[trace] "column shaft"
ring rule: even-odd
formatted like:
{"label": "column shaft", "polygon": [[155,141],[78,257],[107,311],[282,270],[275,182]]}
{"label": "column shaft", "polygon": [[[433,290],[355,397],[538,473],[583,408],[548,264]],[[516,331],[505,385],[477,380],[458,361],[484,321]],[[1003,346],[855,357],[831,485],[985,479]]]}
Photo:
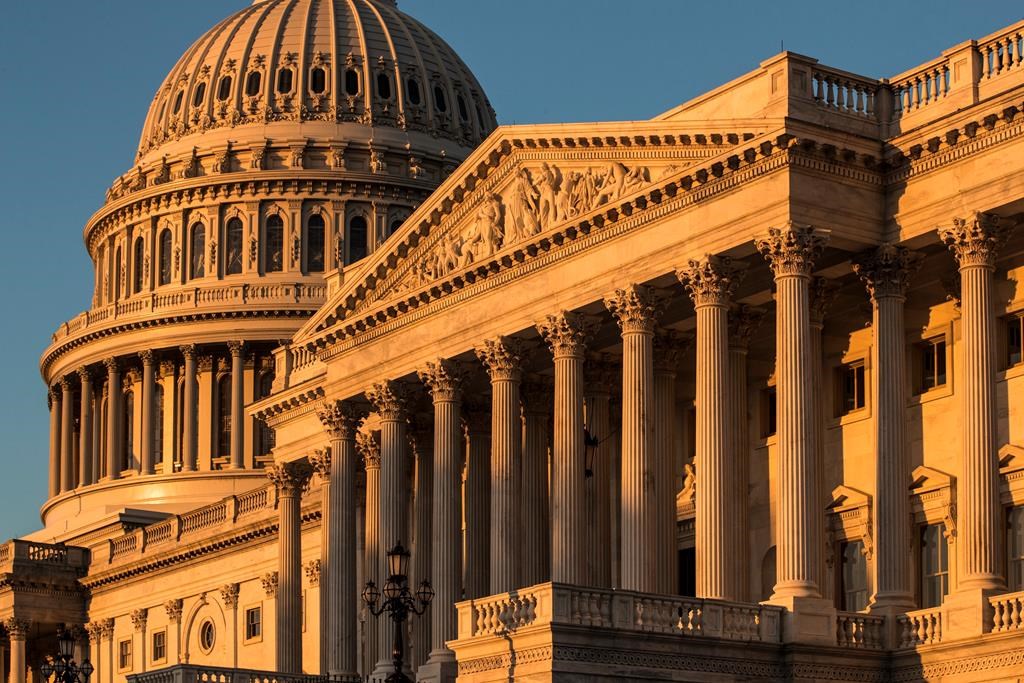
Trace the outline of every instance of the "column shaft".
{"label": "column shaft", "polygon": [[[431,581],[434,549],[436,545],[433,536],[434,492],[433,429],[425,429],[416,432],[411,440],[415,458],[413,509],[412,521],[414,526],[414,542],[410,583],[410,588],[414,590],[424,580]],[[426,662],[431,650],[431,617],[425,616],[412,622],[412,666],[414,671]],[[442,605],[438,604],[437,609],[443,609]]]}
{"label": "column shaft", "polygon": [[231,355],[231,392],[231,466],[235,469],[245,468],[244,455],[244,379],[243,344],[239,342],[229,342],[229,348]]}
{"label": "column shaft", "polygon": [[466,598],[478,598],[488,595],[490,583],[490,490],[491,472],[489,414],[479,407],[467,416],[466,442],[465,525],[465,574],[464,585]]}
{"label": "column shaft", "polygon": [[93,398],[92,375],[86,368],[80,368],[79,373],[81,381],[80,394],[80,411],[79,428],[80,432],[79,453],[79,482],[81,486],[86,486],[94,483],[93,458]]}
{"label": "column shaft", "polygon": [[[380,532],[380,451],[379,444],[371,435],[360,433],[358,437],[359,448],[363,457],[366,479],[366,487],[364,513],[365,520],[363,569],[364,583],[372,581],[379,586],[383,585],[384,579],[380,574],[378,559],[381,553]],[[378,642],[379,630],[374,617],[367,612],[364,627],[364,644],[363,659],[364,677],[373,671],[380,646]]]}
{"label": "column shaft", "polygon": [[676,388],[675,351],[668,348],[660,349],[656,346],[655,354],[658,359],[655,364],[654,376],[654,398],[655,414],[654,437],[658,475],[656,483],[657,495],[657,562],[658,592],[665,594],[678,594],[678,557],[677,520],[675,496],[676,492],[675,449],[676,413]]}
{"label": "column shaft", "polygon": [[60,494],[61,485],[61,442],[60,435],[62,404],[61,394],[51,388],[48,392],[48,404],[50,413],[49,428],[49,483],[48,492],[50,499]]}
{"label": "column shaft", "polygon": [[523,558],[521,582],[524,587],[548,581],[550,577],[550,530],[545,512],[549,509],[548,444],[549,415],[553,398],[549,388],[540,384],[524,385],[522,392],[524,404],[523,426],[522,504],[521,509],[522,535],[523,543],[531,549]]}
{"label": "column shaft", "polygon": [[74,397],[72,384],[66,376],[61,382],[62,395],[61,408],[61,487],[61,492],[67,492],[75,489],[75,477],[76,471],[74,459],[75,450],[74,413]]}
{"label": "column shaft", "polygon": [[9,683],[26,683],[27,676],[26,645],[25,634],[18,638],[10,637],[10,662],[9,675],[8,679]]}
{"label": "column shaft", "polygon": [[302,461],[276,464],[269,472],[270,479],[277,485],[279,521],[278,540],[278,581],[276,611],[276,670],[283,673],[298,674],[302,672],[302,625],[301,506],[301,496],[311,474],[310,466]]}
{"label": "column shaft", "polygon": [[197,467],[198,441],[198,404],[197,367],[196,350],[194,345],[180,347],[184,357],[183,408],[182,423],[183,427],[182,444],[182,471],[187,472],[195,471]]}
{"label": "column shaft", "polygon": [[106,446],[107,468],[107,478],[111,480],[119,479],[123,462],[121,454],[123,440],[121,435],[123,406],[123,397],[120,370],[116,359],[107,359],[106,363],[108,372],[107,381],[107,441]]}
{"label": "column shaft", "polygon": [[602,588],[611,588],[611,550],[612,546],[611,525],[611,474],[613,450],[610,410],[610,370],[603,370],[591,375],[586,379],[586,420],[588,432],[595,446],[591,446],[593,458],[590,464],[591,474],[586,479],[588,490],[585,513],[587,533],[587,554],[588,562],[586,584]]}
{"label": "column shaft", "polygon": [[155,400],[155,373],[154,356],[151,350],[140,353],[143,364],[142,393],[142,427],[138,439],[141,443],[141,475],[150,475],[154,473],[154,444],[156,411]]}

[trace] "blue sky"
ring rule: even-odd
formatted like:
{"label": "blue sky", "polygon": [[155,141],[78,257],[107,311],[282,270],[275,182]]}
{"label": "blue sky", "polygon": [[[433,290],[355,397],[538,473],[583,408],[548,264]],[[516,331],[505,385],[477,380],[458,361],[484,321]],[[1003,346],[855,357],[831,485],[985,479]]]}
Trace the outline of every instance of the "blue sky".
{"label": "blue sky", "polygon": [[[0,30],[0,81],[4,89],[0,126],[4,139],[0,176],[4,268],[0,269],[0,320],[7,320],[0,356],[0,538],[27,533],[39,527],[38,510],[46,495],[48,428],[45,392],[36,363],[54,328],[88,306],[93,274],[80,237],[85,220],[101,205],[108,184],[131,166],[146,109],[157,86],[186,47],[219,19],[247,5],[249,0],[110,0],[27,2],[5,2]],[[690,2],[678,0],[399,0],[399,5],[448,40],[478,76],[503,124],[648,118],[754,68],[781,47],[815,57],[825,64],[873,77],[888,77],[939,55],[942,50],[970,38],[979,38],[1024,17],[1021,0],[952,1],[747,1]]]}

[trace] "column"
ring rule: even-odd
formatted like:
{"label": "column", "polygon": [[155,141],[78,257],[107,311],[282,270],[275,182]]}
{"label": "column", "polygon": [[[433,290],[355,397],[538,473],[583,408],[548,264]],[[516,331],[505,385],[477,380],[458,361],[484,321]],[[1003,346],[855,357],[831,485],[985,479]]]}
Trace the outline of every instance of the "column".
{"label": "column", "polygon": [[963,460],[957,487],[957,543],[959,555],[957,590],[1001,591],[1005,586],[1001,564],[1002,530],[999,484],[995,370],[995,328],[993,284],[997,253],[1009,235],[1010,228],[992,214],[976,213],[965,219],[955,219],[953,226],[939,231],[940,238],[952,251],[958,263],[961,282],[961,322],[962,368],[958,374],[959,384],[957,392],[962,398]]}
{"label": "column", "polygon": [[[410,422],[409,444],[415,465],[413,481],[413,507],[411,519],[413,526],[413,542],[409,583],[413,590],[424,580],[431,581],[432,557],[434,548],[433,529],[433,504],[434,480],[432,415],[429,425],[423,423],[421,416],[417,415],[417,419]],[[425,616],[411,622],[411,667],[415,672],[426,663],[431,647],[431,617]]]}
{"label": "column", "polygon": [[466,461],[465,502],[465,576],[464,580],[465,598],[478,598],[489,595],[490,535],[490,483],[491,479],[490,436],[490,411],[482,405],[474,404],[466,407],[465,416]]}
{"label": "column", "polygon": [[109,358],[104,361],[107,369],[107,442],[106,446],[107,466],[107,480],[114,480],[119,479],[123,460],[121,456],[122,444],[121,429],[123,421],[123,395],[121,384],[120,368],[117,359]]}
{"label": "column", "polygon": [[321,674],[328,674],[335,680],[358,681],[356,624],[358,619],[356,599],[360,589],[356,584],[356,555],[352,550],[356,545],[356,478],[358,459],[355,435],[366,414],[350,402],[334,401],[329,403],[318,413],[330,441],[330,448],[312,463],[320,475],[322,496],[320,610]]}
{"label": "column", "polygon": [[61,450],[60,429],[62,406],[61,394],[51,387],[47,393],[47,402],[50,414],[49,429],[49,481],[48,494],[51,499],[59,494],[61,486]]}
{"label": "column", "polygon": [[813,379],[810,316],[810,280],[814,262],[826,244],[828,233],[808,227],[792,225],[782,229],[771,229],[766,237],[757,241],[757,248],[770,263],[776,284],[776,326],[777,432],[779,479],[777,503],[777,581],[772,599],[820,598],[820,591],[815,579],[819,576],[820,550],[824,544],[823,513],[818,507],[817,489],[818,475],[814,447],[814,425],[815,403],[821,398],[812,394]]}
{"label": "column", "polygon": [[[406,399],[403,387],[396,382],[385,381],[374,385],[365,393],[380,418],[381,433],[380,442],[379,548],[377,555],[377,574],[381,580],[381,586],[388,575],[386,557],[386,552],[399,542],[408,549],[409,545],[406,511],[408,497],[405,468],[406,452]],[[391,670],[392,626],[389,619],[381,618],[377,620],[378,632],[378,657],[373,678],[386,674]]]}
{"label": "column", "polygon": [[522,557],[521,578],[522,587],[527,587],[550,580],[551,573],[550,554],[550,528],[548,523],[549,497],[548,436],[553,397],[552,388],[546,383],[535,381],[523,385],[521,392],[523,404],[523,441],[521,522],[523,538],[528,540],[531,550]]}
{"label": "column", "polygon": [[[381,456],[379,444],[371,434],[361,432],[357,434],[357,448],[362,458],[365,471],[364,538],[364,554],[362,558],[364,583],[372,581],[379,587],[383,587],[383,581],[378,564],[381,548],[379,529],[380,511],[380,478]],[[364,675],[368,675],[374,668],[378,653],[378,629],[373,622],[375,618],[367,612],[364,624],[364,640],[363,663]]]}
{"label": "column", "polygon": [[[809,302],[810,328],[810,360],[812,376],[811,390],[813,395],[820,398],[814,401],[814,424],[812,453],[814,454],[817,477],[815,487],[817,515],[823,515],[826,506],[831,500],[830,491],[826,490],[824,454],[825,432],[825,411],[822,396],[823,334],[825,313],[835,297],[839,284],[833,281],[822,277],[815,277],[811,279]],[[815,580],[825,598],[834,602],[834,582],[832,575],[826,569],[826,554],[830,549],[824,541],[820,547],[816,566],[818,573]]]}
{"label": "column", "polygon": [[278,580],[276,610],[276,672],[295,674],[302,673],[302,625],[301,506],[301,496],[309,481],[312,471],[308,463],[301,461],[279,463],[268,469],[268,477],[277,486],[279,523],[278,538]]}
{"label": "column", "polygon": [[623,345],[621,457],[621,547],[620,588],[645,592],[656,592],[658,584],[653,549],[657,541],[657,522],[656,479],[658,475],[654,449],[653,410],[653,335],[657,311],[660,307],[651,288],[634,284],[617,291],[604,302],[620,326]]}
{"label": "column", "polygon": [[75,489],[75,478],[76,470],[74,460],[75,441],[74,420],[74,399],[73,388],[70,378],[65,376],[60,381],[62,395],[61,406],[61,465],[60,469],[61,477],[61,484],[60,489],[62,493]]}
{"label": "column", "polygon": [[748,374],[747,356],[750,338],[760,325],[765,313],[763,309],[740,304],[732,308],[729,315],[729,381],[728,400],[732,409],[729,415],[731,427],[728,432],[732,438],[730,445],[734,468],[732,492],[726,504],[734,506],[735,534],[739,537],[737,560],[732,563],[735,571],[736,600],[747,602],[750,598],[750,582],[751,578],[749,544],[749,470],[750,466]]}
{"label": "column", "polygon": [[93,461],[93,397],[92,374],[85,366],[77,370],[80,378],[80,408],[79,431],[80,436],[79,449],[79,486],[86,486],[94,483]]}
{"label": "column", "polygon": [[736,533],[734,500],[740,494],[731,487],[735,469],[730,435],[732,404],[723,398],[729,387],[729,353],[728,312],[731,299],[743,275],[727,257],[708,256],[700,261],[692,260],[679,275],[693,302],[697,318],[695,399],[696,411],[696,439],[695,464],[701,481],[696,503],[697,597],[731,600],[737,599],[735,566],[743,539]]}
{"label": "column", "polygon": [[142,425],[137,440],[140,444],[141,460],[141,475],[152,475],[154,471],[154,443],[156,414],[155,409],[155,361],[154,354],[150,349],[138,353],[143,364],[142,391]]}
{"label": "column", "polygon": [[654,366],[654,408],[655,412],[654,443],[656,464],[659,474],[656,481],[657,505],[656,519],[658,528],[657,561],[658,591],[665,594],[678,594],[678,536],[676,498],[681,467],[676,464],[676,438],[678,418],[676,408],[676,380],[679,357],[688,341],[683,336],[670,330],[659,330],[653,340]]}
{"label": "column", "polygon": [[586,538],[588,564],[586,584],[602,588],[611,588],[612,546],[611,521],[612,517],[611,478],[614,454],[614,443],[610,413],[611,389],[615,371],[609,363],[602,359],[589,362],[585,377],[585,402],[586,428],[589,439],[589,472],[585,473],[587,490],[585,513],[587,531]]}
{"label": "column", "polygon": [[521,553],[518,517],[521,485],[521,411],[519,398],[523,349],[520,341],[514,338],[501,337],[485,341],[483,346],[476,350],[477,356],[489,372],[492,393],[491,424],[490,549],[490,575],[489,594],[495,594],[510,591],[518,587],[519,574],[518,567]]}
{"label": "column", "polygon": [[182,425],[183,427],[181,460],[183,473],[195,471],[197,467],[198,443],[198,418],[197,413],[198,407],[197,364],[196,347],[193,343],[178,347],[184,358],[183,407]]}
{"label": "column", "polygon": [[130,614],[134,631],[139,634],[137,641],[133,636],[133,655],[138,652],[138,659],[132,662],[141,673],[146,673],[147,657],[146,652],[147,638],[148,608],[134,609]]}
{"label": "column", "polygon": [[244,344],[240,341],[230,341],[228,345],[231,357],[231,391],[231,467],[236,470],[245,468],[244,457],[244,359],[243,354]]}
{"label": "column", "polygon": [[28,621],[11,617],[4,622],[10,642],[10,654],[9,683],[26,683],[27,662],[26,657],[26,641],[30,625]]}

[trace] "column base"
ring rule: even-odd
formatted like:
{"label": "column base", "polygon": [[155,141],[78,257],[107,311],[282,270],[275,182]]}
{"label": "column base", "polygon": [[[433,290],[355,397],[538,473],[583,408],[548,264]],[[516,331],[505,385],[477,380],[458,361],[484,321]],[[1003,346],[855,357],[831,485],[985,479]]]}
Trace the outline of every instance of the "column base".
{"label": "column base", "polygon": [[993,614],[988,598],[1006,591],[989,588],[974,588],[961,590],[946,596],[941,609],[942,615],[941,633],[943,641],[978,637],[991,629]]}
{"label": "column base", "polygon": [[437,656],[437,652],[432,652],[427,662],[419,667],[416,673],[416,681],[430,683],[454,683],[458,676],[458,665],[453,652],[448,650],[445,656]]}
{"label": "column base", "polygon": [[831,601],[823,598],[815,597],[787,596],[773,598],[762,603],[785,608],[782,632],[783,642],[837,646],[836,621],[836,609]]}

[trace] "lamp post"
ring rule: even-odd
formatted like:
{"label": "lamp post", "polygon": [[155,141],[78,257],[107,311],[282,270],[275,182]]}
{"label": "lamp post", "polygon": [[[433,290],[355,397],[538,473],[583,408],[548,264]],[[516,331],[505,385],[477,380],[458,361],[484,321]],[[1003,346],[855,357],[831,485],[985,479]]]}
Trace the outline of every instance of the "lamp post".
{"label": "lamp post", "polygon": [[53,683],[87,683],[94,669],[87,657],[79,666],[73,660],[75,639],[71,632],[62,626],[58,630],[58,654],[40,665],[40,672],[44,680],[50,682],[52,677]]}
{"label": "lamp post", "polygon": [[383,589],[384,600],[378,608],[381,592],[372,580],[367,582],[361,596],[374,616],[379,616],[386,611],[394,623],[394,631],[392,649],[393,672],[385,679],[385,683],[413,683],[403,672],[403,625],[411,613],[420,616],[424,614],[434,596],[434,592],[428,580],[422,581],[414,595],[409,591],[407,575],[410,553],[399,542],[387,552],[387,563],[389,575]]}

